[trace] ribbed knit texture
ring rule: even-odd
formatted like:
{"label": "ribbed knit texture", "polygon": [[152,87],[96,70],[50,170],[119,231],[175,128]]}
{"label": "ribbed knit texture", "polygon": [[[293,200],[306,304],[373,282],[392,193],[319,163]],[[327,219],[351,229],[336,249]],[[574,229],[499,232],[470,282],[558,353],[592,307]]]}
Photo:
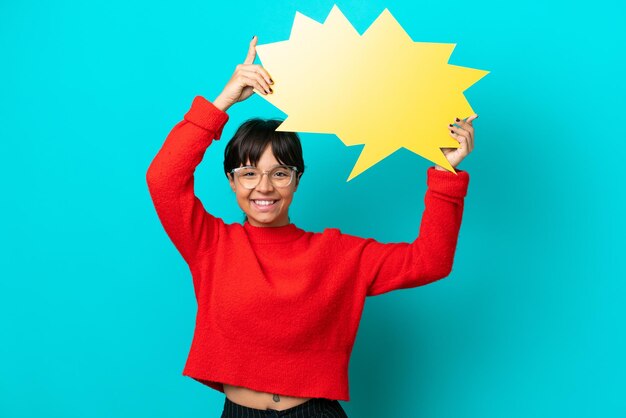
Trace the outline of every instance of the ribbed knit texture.
{"label": "ribbed knit texture", "polygon": [[319,233],[304,231],[293,224],[277,227],[256,227],[247,222],[228,224],[206,211],[194,192],[194,173],[211,142],[219,139],[229,116],[201,96],[197,96],[182,120],[174,126],[147,171],[147,183],[158,216],[166,232],[190,268],[198,306],[194,336],[183,374],[223,392],[223,383],[246,387],[254,390],[301,397],[319,397],[349,401],[348,365],[366,297],[382,294],[393,290],[424,285],[445,277],[451,272],[469,179],[468,173],[459,169],[456,174],[431,168],[427,170],[427,188],[419,235],[412,243],[384,243],[343,233],[338,228],[328,228]]}

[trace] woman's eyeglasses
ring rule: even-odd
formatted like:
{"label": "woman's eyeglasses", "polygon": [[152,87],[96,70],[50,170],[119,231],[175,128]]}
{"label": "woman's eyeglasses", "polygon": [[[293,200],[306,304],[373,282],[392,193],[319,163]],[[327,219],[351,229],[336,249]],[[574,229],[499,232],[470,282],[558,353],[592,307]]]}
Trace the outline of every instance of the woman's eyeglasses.
{"label": "woman's eyeglasses", "polygon": [[270,170],[264,171],[252,166],[246,166],[232,169],[230,172],[234,175],[241,186],[247,189],[254,189],[260,182],[263,174],[267,174],[270,181],[274,187],[283,188],[289,186],[293,180],[294,176],[297,171],[297,167],[293,166],[280,165],[275,167]]}

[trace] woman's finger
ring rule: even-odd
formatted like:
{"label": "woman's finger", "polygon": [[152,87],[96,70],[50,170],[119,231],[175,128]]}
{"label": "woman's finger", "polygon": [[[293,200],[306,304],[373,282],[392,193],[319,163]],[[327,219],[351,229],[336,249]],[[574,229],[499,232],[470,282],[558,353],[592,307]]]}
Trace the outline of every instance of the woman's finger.
{"label": "woman's finger", "polygon": [[459,127],[447,125],[449,130],[459,134],[463,135],[467,137],[471,137],[473,134],[473,133],[469,131]]}
{"label": "woman's finger", "polygon": [[259,92],[264,93],[262,94],[267,94],[266,91],[261,85],[258,80],[251,78],[246,77],[245,75],[240,75],[241,79],[246,83],[246,85],[252,86],[254,88]]}
{"label": "woman's finger", "polygon": [[473,121],[477,118],[478,118],[478,115],[476,114],[474,114],[469,117],[463,120],[471,125]]}
{"label": "woman's finger", "polygon": [[261,65],[257,64],[253,64],[249,65],[242,65],[240,69],[261,74],[265,79],[268,84],[273,84],[273,80],[271,78],[269,74]]}
{"label": "woman's finger", "polygon": [[474,132],[474,127],[469,123],[467,121],[456,118],[454,125],[458,127],[457,129],[463,129],[467,131],[473,136]]}
{"label": "woman's finger", "polygon": [[256,56],[256,52],[255,48],[258,39],[255,34],[251,40],[247,56],[244,62],[244,64],[251,64],[253,63]]}
{"label": "woman's finger", "polygon": [[247,77],[247,78],[257,80],[259,83],[267,93],[271,93],[272,92],[271,88],[266,80],[260,73],[251,71],[243,70],[241,70],[241,74]]}
{"label": "woman's finger", "polygon": [[272,81],[271,77],[265,68],[258,64],[254,66],[256,67],[258,72],[263,75],[266,80],[268,84],[273,84],[273,79]]}
{"label": "woman's finger", "polygon": [[469,151],[468,140],[466,136],[458,134],[455,132],[450,132],[449,134],[458,141],[461,145],[458,149],[459,153],[465,157],[469,154]]}
{"label": "woman's finger", "polygon": [[478,116],[479,115],[475,114],[467,118],[463,121],[461,121],[461,126],[471,133],[470,137],[468,139],[469,151],[471,152],[474,148],[474,138],[475,132],[472,123]]}

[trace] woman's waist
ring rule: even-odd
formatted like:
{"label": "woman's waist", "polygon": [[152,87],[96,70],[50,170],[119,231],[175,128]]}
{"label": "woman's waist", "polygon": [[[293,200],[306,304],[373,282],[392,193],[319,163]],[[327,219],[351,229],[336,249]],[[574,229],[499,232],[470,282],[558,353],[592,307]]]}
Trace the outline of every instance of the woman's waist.
{"label": "woman's waist", "polygon": [[299,405],[311,399],[311,398],[289,396],[258,391],[244,387],[224,384],[224,393],[228,399],[237,404],[251,408],[265,410],[269,409],[282,411]]}

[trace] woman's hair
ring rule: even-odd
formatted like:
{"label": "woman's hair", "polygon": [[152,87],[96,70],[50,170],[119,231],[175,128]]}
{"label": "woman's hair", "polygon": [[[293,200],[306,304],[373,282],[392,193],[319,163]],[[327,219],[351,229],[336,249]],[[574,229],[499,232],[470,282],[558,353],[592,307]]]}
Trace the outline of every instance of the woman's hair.
{"label": "woman's hair", "polygon": [[305,169],[301,144],[298,134],[294,132],[275,131],[283,121],[278,119],[270,119],[252,118],[241,124],[226,146],[224,153],[224,172],[227,177],[231,170],[246,164],[248,160],[255,167],[267,145],[271,144],[272,152],[279,163],[297,167],[297,171],[295,181],[298,182]]}

